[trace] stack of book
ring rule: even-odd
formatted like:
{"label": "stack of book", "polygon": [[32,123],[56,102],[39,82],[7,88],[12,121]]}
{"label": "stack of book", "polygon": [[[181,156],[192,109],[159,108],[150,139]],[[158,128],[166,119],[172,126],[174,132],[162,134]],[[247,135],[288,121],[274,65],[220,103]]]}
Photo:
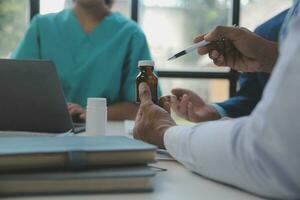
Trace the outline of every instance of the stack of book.
{"label": "stack of book", "polygon": [[146,165],[155,162],[155,153],[156,147],[142,142],[125,137],[112,136],[96,137],[81,137],[71,136],[69,137],[37,137],[15,138],[1,138],[0,143],[0,195],[22,195],[80,193],[117,192],[135,192],[152,191],[152,177],[156,174]]}

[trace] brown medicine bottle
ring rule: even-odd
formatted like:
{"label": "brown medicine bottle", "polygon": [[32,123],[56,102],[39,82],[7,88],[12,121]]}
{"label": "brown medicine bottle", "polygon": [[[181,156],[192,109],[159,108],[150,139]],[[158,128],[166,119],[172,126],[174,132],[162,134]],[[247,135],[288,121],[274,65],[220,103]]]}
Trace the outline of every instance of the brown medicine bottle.
{"label": "brown medicine bottle", "polygon": [[154,69],[154,65],[155,65],[154,61],[150,61],[146,60],[144,61],[139,61],[138,68],[139,66],[140,72],[136,79],[136,98],[138,103],[140,103],[139,92],[138,88],[140,83],[145,82],[147,83],[150,88],[151,92],[151,95],[153,103],[158,104],[158,93],[157,95],[158,80],[157,76],[153,73]]}

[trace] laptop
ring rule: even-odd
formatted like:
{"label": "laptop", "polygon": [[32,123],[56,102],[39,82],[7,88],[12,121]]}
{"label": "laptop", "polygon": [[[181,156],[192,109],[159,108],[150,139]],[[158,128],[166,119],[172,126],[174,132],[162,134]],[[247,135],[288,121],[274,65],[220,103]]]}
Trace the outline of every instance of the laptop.
{"label": "laptop", "polygon": [[63,92],[62,87],[53,62],[49,61],[25,60],[0,59],[0,131],[9,131],[32,132],[56,134],[70,132],[74,131],[73,124],[67,108],[67,104]]}

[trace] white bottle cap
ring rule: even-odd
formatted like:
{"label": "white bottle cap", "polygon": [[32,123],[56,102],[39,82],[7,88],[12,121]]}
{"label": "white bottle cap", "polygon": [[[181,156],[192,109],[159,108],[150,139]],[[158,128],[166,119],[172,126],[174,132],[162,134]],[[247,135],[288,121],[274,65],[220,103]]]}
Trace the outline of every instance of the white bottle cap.
{"label": "white bottle cap", "polygon": [[139,67],[144,66],[154,66],[155,64],[155,62],[151,60],[142,60],[140,61],[139,61],[138,65]]}
{"label": "white bottle cap", "polygon": [[87,106],[90,107],[102,108],[106,108],[107,106],[107,102],[106,98],[88,98],[88,102]]}

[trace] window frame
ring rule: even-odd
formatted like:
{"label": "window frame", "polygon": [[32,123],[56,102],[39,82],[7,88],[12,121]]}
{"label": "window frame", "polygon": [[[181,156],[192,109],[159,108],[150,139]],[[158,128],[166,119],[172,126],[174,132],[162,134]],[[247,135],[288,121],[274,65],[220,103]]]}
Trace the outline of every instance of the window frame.
{"label": "window frame", "polygon": [[[225,79],[229,81],[229,96],[232,97],[232,96],[236,95],[237,89],[237,83],[239,75],[239,73],[234,70],[230,70],[229,72],[205,72],[185,71],[163,70],[159,70],[158,72],[158,76],[164,78],[179,78],[188,79],[192,78],[207,79]],[[240,0],[231,0],[233,1],[232,14],[232,25],[237,25],[237,27],[240,23]],[[32,19],[35,15],[39,13],[40,9],[40,0],[30,0],[30,18]],[[131,19],[137,22],[138,24],[138,18],[139,0],[131,0]]]}
{"label": "window frame", "polygon": [[31,19],[37,14],[39,14],[40,10],[40,0],[30,0],[30,19]]}

